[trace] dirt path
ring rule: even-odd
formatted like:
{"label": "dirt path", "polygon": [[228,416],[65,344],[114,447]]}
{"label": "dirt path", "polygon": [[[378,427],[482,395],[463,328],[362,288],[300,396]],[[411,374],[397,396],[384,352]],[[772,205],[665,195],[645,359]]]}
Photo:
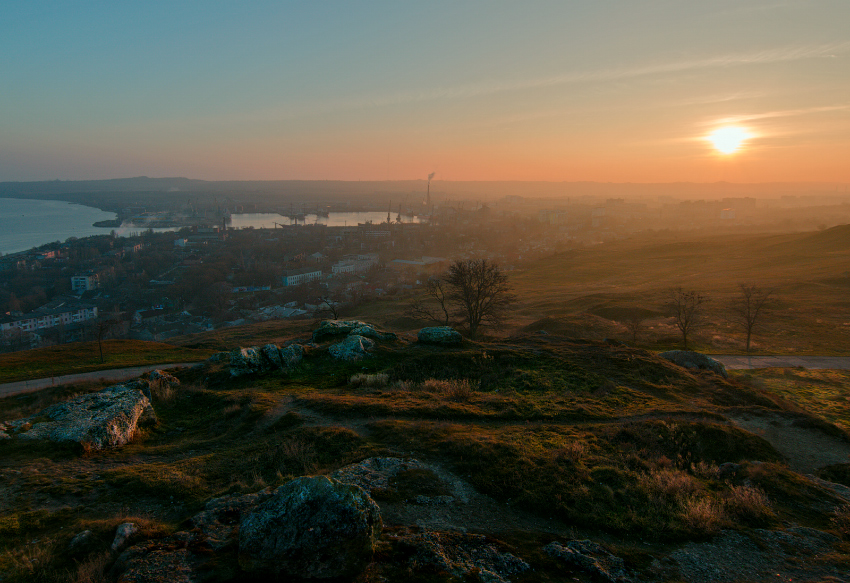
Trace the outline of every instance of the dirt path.
{"label": "dirt path", "polygon": [[728,369],[738,370],[745,369],[778,368],[788,368],[803,367],[809,369],[821,369],[844,370],[850,369],[850,357],[818,356],[756,356],[734,355],[708,355],[722,363]]}
{"label": "dirt path", "polygon": [[40,390],[49,387],[88,381],[120,381],[134,378],[156,369],[186,368],[201,363],[195,362],[173,363],[155,364],[117,369],[103,370],[64,375],[46,378],[29,380],[0,384],[0,398]]}

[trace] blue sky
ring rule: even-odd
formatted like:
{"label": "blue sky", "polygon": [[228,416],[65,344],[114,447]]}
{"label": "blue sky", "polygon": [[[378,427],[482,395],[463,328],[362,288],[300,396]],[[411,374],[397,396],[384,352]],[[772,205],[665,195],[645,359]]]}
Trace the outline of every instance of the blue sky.
{"label": "blue sky", "polygon": [[[794,180],[850,181],[839,152],[850,153],[850,2],[845,0],[773,1],[726,1],[597,0],[548,2],[251,2],[0,2],[0,180],[69,179],[176,175],[212,179],[412,179],[436,169],[439,178],[639,181]],[[744,125],[753,137],[734,157],[719,157],[703,137],[723,123]]]}

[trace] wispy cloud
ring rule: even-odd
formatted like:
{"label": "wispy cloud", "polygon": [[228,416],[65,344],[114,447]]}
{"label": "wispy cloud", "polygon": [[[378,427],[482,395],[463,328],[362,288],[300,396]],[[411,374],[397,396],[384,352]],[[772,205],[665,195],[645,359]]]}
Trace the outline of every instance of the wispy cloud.
{"label": "wispy cloud", "polygon": [[695,70],[775,63],[808,59],[833,57],[850,51],[850,41],[811,46],[798,46],[778,48],[739,54],[730,54],[713,57],[680,61],[627,68],[620,68],[568,73],[544,77],[506,82],[481,83],[442,88],[421,92],[403,92],[369,100],[350,101],[349,106],[383,106],[420,101],[428,101],[441,99],[473,97],[513,91],[579,83],[613,81],[669,73],[676,73]]}
{"label": "wispy cloud", "polygon": [[717,125],[734,124],[757,120],[807,115],[835,111],[850,110],[850,103],[845,105],[823,106],[797,109],[781,110],[766,112],[731,116],[707,122],[703,125]]}
{"label": "wispy cloud", "polygon": [[641,66],[571,72],[534,78],[474,83],[423,90],[412,90],[396,92],[378,96],[347,97],[303,103],[294,103],[284,106],[193,120],[193,122],[250,124],[299,119],[316,115],[326,115],[341,112],[447,100],[466,99],[519,91],[586,83],[597,83],[692,71],[735,67],[833,57],[850,52],[850,41],[816,45],[799,45],[749,52],[652,64]]}

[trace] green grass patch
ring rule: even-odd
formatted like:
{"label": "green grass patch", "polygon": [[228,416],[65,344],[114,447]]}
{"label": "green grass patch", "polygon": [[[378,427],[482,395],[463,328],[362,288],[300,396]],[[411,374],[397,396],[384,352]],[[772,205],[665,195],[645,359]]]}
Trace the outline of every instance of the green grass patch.
{"label": "green grass patch", "polygon": [[105,340],[103,344],[104,363],[101,363],[97,342],[72,343],[0,355],[0,383],[4,383],[110,369],[140,366],[163,363],[192,362],[204,360],[214,352],[203,348],[190,348],[155,342],[132,340]]}

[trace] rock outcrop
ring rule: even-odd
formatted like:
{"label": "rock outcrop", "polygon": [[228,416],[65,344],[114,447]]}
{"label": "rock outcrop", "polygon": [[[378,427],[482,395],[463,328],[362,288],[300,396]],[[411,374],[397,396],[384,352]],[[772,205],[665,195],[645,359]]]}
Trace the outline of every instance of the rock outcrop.
{"label": "rock outcrop", "polygon": [[236,496],[226,496],[213,499],[207,502],[204,510],[195,515],[191,521],[199,536],[212,550],[217,551],[236,543],[238,535],[238,527],[243,516],[268,499],[272,495],[271,488],[255,493]]}
{"label": "rock outcrop", "polygon": [[132,536],[139,532],[139,528],[135,523],[127,522],[128,523],[123,523],[117,527],[115,536],[111,545],[111,549],[114,553],[120,550],[127,546],[127,543]]}
{"label": "rock outcrop", "polygon": [[414,470],[431,469],[427,465],[417,460],[387,457],[374,457],[344,467],[332,473],[330,477],[344,483],[352,484],[361,488],[371,495],[375,491],[387,491],[390,487],[390,480],[403,471]]}
{"label": "rock outcrop", "polygon": [[312,341],[316,343],[338,337],[347,335],[357,328],[366,327],[372,327],[364,322],[358,321],[324,320],[316,330],[312,333]]}
{"label": "rock outcrop", "polygon": [[659,356],[676,364],[685,368],[693,370],[708,370],[716,373],[724,378],[728,378],[727,372],[723,364],[705,355],[692,351],[675,350],[664,352],[659,354]]}
{"label": "rock outcrop", "polygon": [[415,533],[403,533],[394,540],[399,546],[406,547],[412,555],[409,563],[418,570],[424,568],[430,571],[444,572],[464,580],[477,576],[478,580],[488,583],[508,583],[509,577],[523,573],[530,569],[528,563],[508,552],[500,551],[496,545],[484,536],[457,532],[443,533],[428,531]]}
{"label": "rock outcrop", "polygon": [[456,346],[462,344],[462,337],[460,333],[448,326],[441,326],[439,327],[428,327],[420,329],[418,333],[418,339],[419,343],[446,346]]}
{"label": "rock outcrop", "polygon": [[157,369],[150,372],[148,380],[152,384],[156,383],[165,386],[180,386],[180,380],[170,374],[161,370]]}
{"label": "rock outcrop", "polygon": [[281,348],[273,344],[269,344],[259,347],[237,348],[230,353],[229,360],[231,377],[236,377],[273,371],[286,370],[296,365],[302,360],[304,353],[303,347],[298,344],[294,344]]}
{"label": "rock outcrop", "polygon": [[208,557],[192,553],[188,547],[193,541],[192,534],[185,532],[180,532],[167,538],[153,541],[146,541],[129,548],[119,555],[110,572],[112,579],[117,579],[118,583],[192,583],[197,581],[196,574],[200,571],[199,567],[208,561]]}
{"label": "rock outcrop", "polygon": [[582,570],[601,580],[611,583],[627,583],[632,581],[625,568],[624,561],[609,552],[600,545],[589,540],[574,540],[562,545],[556,541],[545,546],[543,550],[550,556]]}
{"label": "rock outcrop", "polygon": [[322,476],[298,478],[279,488],[264,502],[242,517],[239,534],[239,563],[248,573],[286,575],[304,578],[326,578],[349,577],[358,573],[370,562],[374,546],[382,526],[379,508],[361,488]]}
{"label": "rock outcrop", "polygon": [[55,442],[75,442],[94,450],[124,445],[131,440],[140,424],[156,422],[156,416],[150,401],[147,381],[133,381],[111,386],[98,392],[86,394],[51,406],[31,417],[6,423],[12,430],[15,438],[30,440],[47,440]]}
{"label": "rock outcrop", "polygon": [[341,342],[331,345],[328,349],[329,353],[336,359],[351,361],[356,361],[366,357],[370,356],[369,351],[374,347],[375,343],[368,338],[357,335],[349,335]]}

